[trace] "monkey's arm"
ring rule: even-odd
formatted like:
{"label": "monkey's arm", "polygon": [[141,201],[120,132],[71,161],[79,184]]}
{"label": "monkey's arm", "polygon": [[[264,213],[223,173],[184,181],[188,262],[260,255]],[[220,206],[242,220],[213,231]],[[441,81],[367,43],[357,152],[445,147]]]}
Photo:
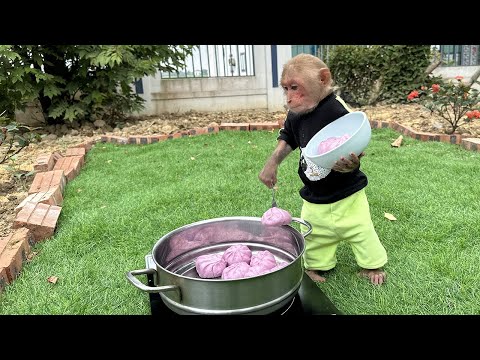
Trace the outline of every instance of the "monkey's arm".
{"label": "monkey's arm", "polygon": [[292,148],[283,140],[279,140],[277,146],[270,157],[265,164],[258,177],[266,186],[270,188],[274,186],[277,182],[277,171],[278,167],[283,160],[292,152]]}

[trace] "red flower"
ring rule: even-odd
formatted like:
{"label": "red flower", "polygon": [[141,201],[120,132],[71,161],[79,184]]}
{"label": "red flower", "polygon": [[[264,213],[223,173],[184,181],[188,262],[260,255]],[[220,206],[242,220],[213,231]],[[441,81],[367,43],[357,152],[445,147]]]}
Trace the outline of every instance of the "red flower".
{"label": "red flower", "polygon": [[480,111],[478,110],[474,110],[472,111],[468,111],[464,114],[466,115],[468,119],[476,118],[480,118]]}
{"label": "red flower", "polygon": [[419,96],[419,92],[416,90],[415,90],[411,92],[407,97],[408,100],[411,100]]}
{"label": "red flower", "polygon": [[459,81],[463,79],[464,77],[460,75],[459,75],[454,78],[458,80],[459,80]]}
{"label": "red flower", "polygon": [[440,90],[440,85],[436,84],[433,84],[432,87],[432,92],[435,93],[439,92]]}

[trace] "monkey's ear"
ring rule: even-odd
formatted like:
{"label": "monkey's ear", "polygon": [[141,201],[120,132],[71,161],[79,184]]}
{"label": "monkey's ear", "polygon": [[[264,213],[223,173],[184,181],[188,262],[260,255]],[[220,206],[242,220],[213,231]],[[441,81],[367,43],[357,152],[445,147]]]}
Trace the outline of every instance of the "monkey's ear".
{"label": "monkey's ear", "polygon": [[322,83],[322,84],[326,85],[330,84],[330,83],[332,79],[330,71],[328,68],[323,68],[321,69],[320,70],[320,80]]}

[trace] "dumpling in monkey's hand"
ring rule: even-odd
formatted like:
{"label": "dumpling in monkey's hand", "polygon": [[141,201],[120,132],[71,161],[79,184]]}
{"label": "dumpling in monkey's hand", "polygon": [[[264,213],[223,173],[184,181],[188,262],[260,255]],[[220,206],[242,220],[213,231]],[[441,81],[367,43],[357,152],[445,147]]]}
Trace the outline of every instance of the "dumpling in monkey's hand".
{"label": "dumpling in monkey's hand", "polygon": [[247,277],[247,273],[249,273],[250,267],[249,263],[243,262],[240,262],[232,264],[224,269],[221,275],[221,278],[225,280],[230,279],[239,279]]}
{"label": "dumpling in monkey's hand", "polygon": [[198,274],[201,278],[216,278],[221,276],[223,271],[227,266],[227,262],[223,258],[223,253],[215,253],[213,254],[202,255],[197,258],[195,262],[196,270]]}
{"label": "dumpling in monkey's hand", "polygon": [[252,251],[245,245],[240,244],[238,245],[233,245],[228,248],[227,249],[224,253],[223,255],[223,259],[227,262],[227,266],[229,266],[235,263],[242,262],[244,262],[249,263],[252,255]]}
{"label": "dumpling in monkey's hand", "polygon": [[269,226],[274,226],[287,225],[291,223],[292,219],[291,214],[287,211],[283,209],[276,207],[272,207],[265,212],[262,216],[261,220],[262,224]]}

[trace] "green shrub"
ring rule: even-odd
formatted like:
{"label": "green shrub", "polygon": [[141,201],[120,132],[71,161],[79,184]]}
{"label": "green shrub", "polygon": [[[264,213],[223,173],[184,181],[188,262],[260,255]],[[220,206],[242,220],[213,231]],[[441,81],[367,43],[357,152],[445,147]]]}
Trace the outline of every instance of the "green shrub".
{"label": "green shrub", "polygon": [[426,45],[375,45],[371,46],[357,45],[349,45],[345,46],[335,46],[329,61],[329,65],[334,79],[345,101],[361,106],[368,104],[372,105],[379,102],[394,103],[406,103],[405,93],[414,88],[419,87],[428,81],[428,75],[425,71],[431,61],[432,56],[430,46]]}

